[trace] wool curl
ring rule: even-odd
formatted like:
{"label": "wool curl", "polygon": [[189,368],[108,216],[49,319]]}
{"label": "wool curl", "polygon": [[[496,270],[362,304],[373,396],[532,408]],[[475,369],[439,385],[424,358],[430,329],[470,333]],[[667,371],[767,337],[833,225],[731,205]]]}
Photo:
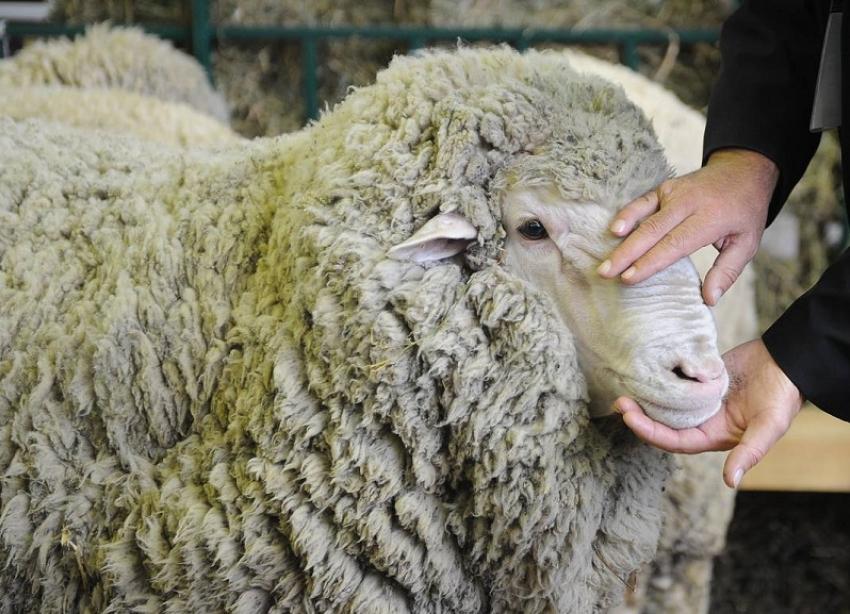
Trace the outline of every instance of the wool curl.
{"label": "wool curl", "polygon": [[[602,613],[622,599],[627,576],[652,557],[660,531],[660,500],[671,459],[635,439],[618,421],[591,421],[572,338],[548,298],[502,268],[501,193],[510,186],[551,183],[570,199],[590,199],[616,209],[671,173],[645,117],[607,82],[575,74],[560,55],[499,49],[425,53],[395,60],[373,86],[358,89],[316,124],[293,136],[249,142],[233,150],[182,152],[132,139],[35,122],[0,120],[0,266],[0,612],[445,612]],[[439,210],[461,210],[479,230],[480,239],[464,256],[438,264],[391,261],[385,253]]]}

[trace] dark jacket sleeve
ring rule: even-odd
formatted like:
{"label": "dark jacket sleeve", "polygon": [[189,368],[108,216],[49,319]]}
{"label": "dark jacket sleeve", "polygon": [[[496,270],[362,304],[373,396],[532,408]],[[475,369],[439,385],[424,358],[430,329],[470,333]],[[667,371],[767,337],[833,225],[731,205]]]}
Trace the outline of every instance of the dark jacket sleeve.
{"label": "dark jacket sleeve", "polygon": [[808,131],[822,44],[829,8],[829,0],[745,0],[724,24],[720,40],[721,68],[709,102],[704,145],[704,160],[716,149],[738,147],[758,151],[775,162],[780,169],[780,179],[770,207],[768,222],[772,221],[805,171],[818,145],[820,136]]}
{"label": "dark jacket sleeve", "polygon": [[[740,147],[758,151],[773,160],[780,169],[780,180],[771,202],[768,221],[772,221],[807,167],[819,143],[819,135],[810,133],[809,124],[829,4],[828,0],[745,0],[725,25],[721,37],[722,68],[710,101],[704,147],[705,159],[714,150],[729,147]],[[820,408],[845,420],[850,420],[850,254],[849,250],[831,266],[812,289],[796,301],[763,335],[763,340],[772,357],[806,398]],[[848,101],[845,93],[842,122],[848,122]]]}
{"label": "dark jacket sleeve", "polygon": [[850,422],[850,249],[830,266],[815,286],[795,302],[763,335],[763,340],[771,355],[783,371],[809,401],[823,410]]}

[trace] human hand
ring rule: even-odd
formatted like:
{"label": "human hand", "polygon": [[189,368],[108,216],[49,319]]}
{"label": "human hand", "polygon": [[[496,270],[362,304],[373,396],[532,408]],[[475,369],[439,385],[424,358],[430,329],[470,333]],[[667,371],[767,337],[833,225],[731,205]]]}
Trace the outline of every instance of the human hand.
{"label": "human hand", "polygon": [[717,414],[697,428],[674,430],[646,416],[638,404],[630,398],[622,397],[615,401],[614,410],[622,414],[628,427],[640,438],[657,447],[671,452],[692,454],[706,451],[731,450],[724,465],[723,476],[725,483],[731,488],[736,488],[744,474],[759,462],[771,448],[787,431],[804,402],[802,395],[772,358],[761,340],[754,340],[736,347],[725,354],[724,359],[730,378],[730,389],[723,405]]}
{"label": "human hand", "polygon": [[779,176],[777,167],[771,160],[754,151],[742,149],[725,149],[712,153],[705,167],[686,175],[663,182],[655,189],[627,205],[617,213],[611,226],[613,234],[626,238],[598,268],[600,277],[611,279],[619,275],[623,282],[630,284],[639,282],[707,245],[713,244],[720,253],[703,282],[703,299],[713,307],[734,282],[757,251],[766,223],[768,206]]}

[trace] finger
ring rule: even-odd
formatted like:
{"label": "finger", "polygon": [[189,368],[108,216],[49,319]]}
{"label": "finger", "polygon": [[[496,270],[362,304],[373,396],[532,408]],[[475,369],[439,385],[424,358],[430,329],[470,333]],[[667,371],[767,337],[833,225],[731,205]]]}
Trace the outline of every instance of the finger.
{"label": "finger", "polygon": [[788,429],[788,426],[773,421],[763,420],[754,422],[744,433],[739,443],[735,446],[727,457],[724,467],[723,474],[724,482],[731,488],[737,488],[743,476],[759,462],[763,459],[766,454]]}
{"label": "finger", "polygon": [[[611,232],[617,236],[626,236],[632,232],[639,222],[659,211],[660,201],[658,193],[659,188],[643,195],[622,208],[616,215],[610,226]],[[610,258],[605,260],[597,269],[598,274],[603,278],[610,279],[620,274],[642,253],[639,249],[629,249],[630,241],[626,246],[625,252],[620,246],[613,252]],[[633,256],[630,251],[634,252]]]}
{"label": "finger", "polygon": [[629,397],[618,397],[613,404],[613,409],[618,413],[624,414],[630,412],[634,412],[643,413],[641,406],[635,401]]}
{"label": "finger", "polygon": [[706,232],[706,227],[692,217],[678,222],[674,217],[668,220],[655,220],[662,215],[659,213],[647,220],[612,253],[611,259],[614,263],[620,252],[626,254],[626,259],[635,256],[634,261],[620,275],[622,281],[633,284],[644,280],[711,243],[711,234]]}
{"label": "finger", "polygon": [[[662,209],[644,220],[611,254],[609,258],[598,267],[598,274],[604,278],[612,278],[620,274],[624,281],[638,281],[647,277],[681,258],[680,256],[667,262],[663,257],[671,249],[670,244],[680,240],[674,235],[681,234],[679,227],[689,214],[677,208],[672,207],[668,209]],[[647,262],[646,256],[656,252]]]}
{"label": "finger", "polygon": [[723,295],[725,294],[738,278],[747,264],[755,253],[747,244],[735,242],[721,250],[711,269],[707,272],[703,285],[703,298],[708,305],[715,306]]}
{"label": "finger", "polygon": [[717,449],[704,432],[697,428],[678,430],[673,429],[653,420],[646,415],[635,401],[626,397],[620,397],[615,403],[615,410],[622,414],[624,422],[640,439],[654,446],[667,451],[677,453],[694,453]]}
{"label": "finger", "polygon": [[648,217],[658,211],[660,201],[657,191],[653,190],[633,201],[621,209],[616,215],[612,223],[610,228],[613,233],[618,236],[624,236],[630,233],[640,221]]}

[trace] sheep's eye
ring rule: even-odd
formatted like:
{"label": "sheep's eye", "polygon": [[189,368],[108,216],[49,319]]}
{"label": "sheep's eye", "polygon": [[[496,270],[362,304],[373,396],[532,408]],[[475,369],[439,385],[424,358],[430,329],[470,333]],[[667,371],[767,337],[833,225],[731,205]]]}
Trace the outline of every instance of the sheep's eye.
{"label": "sheep's eye", "polygon": [[539,220],[533,219],[522,224],[518,229],[519,233],[528,239],[537,241],[538,240],[546,239],[549,235],[544,226]]}

